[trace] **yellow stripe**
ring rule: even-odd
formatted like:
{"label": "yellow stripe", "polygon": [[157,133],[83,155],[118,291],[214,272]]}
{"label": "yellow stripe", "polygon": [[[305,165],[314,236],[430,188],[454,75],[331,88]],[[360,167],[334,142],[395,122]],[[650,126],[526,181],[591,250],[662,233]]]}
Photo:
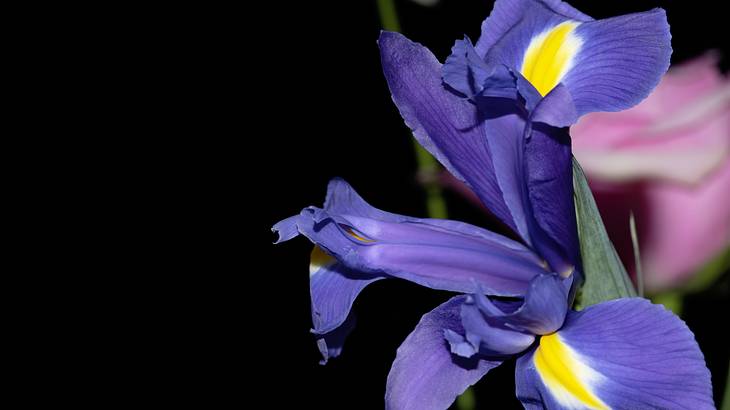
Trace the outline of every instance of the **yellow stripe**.
{"label": "yellow stripe", "polygon": [[577,354],[559,338],[558,332],[541,337],[539,346],[534,355],[534,364],[542,380],[557,400],[566,407],[584,406],[591,409],[602,410],[610,408],[593,394],[588,384],[590,380],[599,377],[595,371],[580,361]]}
{"label": "yellow stripe", "polygon": [[344,227],[345,231],[351,236],[359,241],[366,243],[374,243],[375,241],[364,237],[360,235],[351,228],[349,227]]}
{"label": "yellow stripe", "polygon": [[325,252],[319,247],[315,245],[311,253],[310,260],[310,267],[309,265],[310,276],[315,274],[319,269],[330,266],[335,262],[334,258]]}
{"label": "yellow stripe", "polygon": [[529,45],[524,58],[521,73],[544,97],[555,87],[570,68],[573,58],[580,48],[582,42],[572,33],[580,23],[567,21],[554,27],[550,30],[534,38]]}

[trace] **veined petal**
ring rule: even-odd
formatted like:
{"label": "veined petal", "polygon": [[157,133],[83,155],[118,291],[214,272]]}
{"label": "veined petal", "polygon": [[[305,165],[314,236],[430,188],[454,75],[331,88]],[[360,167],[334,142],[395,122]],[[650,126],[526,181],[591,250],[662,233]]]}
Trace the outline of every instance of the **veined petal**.
{"label": "veined petal", "polygon": [[[529,250],[517,242],[473,226],[459,222],[412,218],[383,212],[368,206],[344,181],[336,180],[331,184],[326,209],[311,207],[305,208],[297,218],[284,220],[289,224],[294,223],[297,230],[354,273],[355,278],[361,280],[384,275],[405,279],[435,289],[465,292],[473,291],[475,283],[490,294],[509,296],[523,295],[531,278],[545,271],[544,262]],[[274,228],[288,233],[289,229],[278,225]],[[354,287],[349,294],[356,294]]]}
{"label": "veined petal", "polygon": [[313,327],[312,332],[320,335],[331,332],[342,324],[348,315],[355,299],[366,286],[385,277],[365,273],[352,271],[332,257],[328,255],[320,248],[315,246],[310,261],[310,287]]}
{"label": "veined petal", "polygon": [[654,89],[669,66],[672,51],[670,34],[665,11],[661,9],[655,9],[647,12],[631,14],[582,24],[575,29],[575,36],[583,40],[583,48],[575,55],[573,68],[564,76],[563,81],[573,97],[578,116],[589,112],[604,111],[618,111],[630,108],[643,100]]}
{"label": "veined petal", "polygon": [[542,337],[536,349],[518,360],[516,376],[518,397],[528,409],[539,408],[557,409],[570,408],[611,409],[645,408],[698,409],[714,409],[709,372],[705,365],[703,357],[691,332],[681,320],[660,306],[643,299],[632,298],[611,301],[592,306],[580,312],[571,312],[561,330],[551,335]]}
{"label": "veined petal", "polygon": [[[582,40],[575,36],[575,29],[585,23],[556,12],[547,5],[539,1],[508,1],[496,3],[493,15],[497,12],[511,17],[499,19],[505,27],[500,27],[501,36],[494,41],[478,41],[477,50],[485,52],[484,59],[494,64],[501,63],[522,74],[542,96],[547,95],[573,67],[576,54],[582,49]],[[482,26],[493,37],[497,37],[489,28],[490,16]],[[488,43],[493,44],[488,49],[484,46]],[[484,30],[482,36],[486,36]]]}
{"label": "veined petal", "polygon": [[570,143],[567,131],[539,124],[530,125],[517,110],[515,101],[504,99],[491,98],[482,100],[488,142],[495,166],[495,176],[519,233],[548,263],[553,270],[564,276],[569,275],[578,264],[577,233],[573,201],[572,170]]}
{"label": "veined petal", "polygon": [[429,50],[397,33],[382,32],[378,42],[380,48],[383,70],[394,101],[406,123],[419,143],[439,160],[454,176],[463,181],[475,192],[486,206],[503,222],[516,231],[516,226],[502,198],[502,194],[495,178],[491,156],[485,138],[485,130],[475,105],[464,99],[445,87],[442,80],[442,66]]}
{"label": "veined petal", "polygon": [[525,15],[541,13],[547,10],[562,15],[565,20],[574,20],[580,22],[591,21],[593,19],[577,10],[568,4],[559,0],[497,0],[489,17],[482,23],[481,30],[481,35],[476,46],[477,52],[482,56],[486,55],[489,50],[517,24],[523,19]]}
{"label": "veined petal", "polygon": [[491,369],[501,364],[501,360],[466,359],[452,354],[444,337],[444,331],[449,330],[456,333],[463,333],[459,316],[460,306],[465,297],[457,296],[424,315],[414,330],[398,349],[396,357],[388,376],[385,400],[386,409],[397,410],[441,410],[447,408],[466,388],[475,383]]}
{"label": "veined petal", "polygon": [[[354,319],[350,311],[355,299],[367,285],[387,276],[354,271],[338,261],[320,248],[315,246],[311,254],[309,268],[310,280],[311,309],[313,325],[312,333],[317,334],[317,345],[323,357],[321,364],[326,364],[329,358],[338,356],[342,350],[345,339],[354,326]],[[293,216],[278,223],[271,229],[279,234],[279,238],[276,243],[287,241],[299,235],[298,224],[299,216]]]}
{"label": "veined petal", "polygon": [[538,123],[534,123],[525,148],[528,192],[533,214],[540,228],[531,230],[539,234],[545,232],[549,238],[537,238],[532,242],[542,247],[536,249],[550,264],[555,271],[566,277],[580,265],[580,253],[573,195],[572,161],[571,144],[567,128],[557,128]]}
{"label": "veined petal", "polygon": [[[562,3],[550,5],[540,1],[516,0],[498,1],[492,14],[484,23],[482,37],[475,48],[491,64],[501,63],[519,72],[545,97],[559,84],[564,83],[572,98],[576,117],[595,111],[617,111],[629,108],[644,99],[657,84],[668,68],[671,51],[669,28],[664,10],[659,9],[601,20],[593,20]],[[490,25],[493,19],[499,24]]]}

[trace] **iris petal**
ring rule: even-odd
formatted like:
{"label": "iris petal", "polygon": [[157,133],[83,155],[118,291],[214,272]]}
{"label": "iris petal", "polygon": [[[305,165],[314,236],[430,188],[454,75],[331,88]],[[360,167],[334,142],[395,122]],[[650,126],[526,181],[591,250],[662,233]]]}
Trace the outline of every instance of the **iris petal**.
{"label": "iris petal", "polygon": [[437,158],[454,176],[467,184],[489,209],[503,222],[516,231],[516,226],[502,198],[502,194],[494,175],[494,168],[488,146],[485,139],[485,129],[475,105],[445,88],[442,79],[442,66],[429,50],[397,33],[382,32],[378,41],[384,73],[394,101],[407,125],[411,128],[414,136],[422,146]]}
{"label": "iris petal", "polygon": [[510,296],[522,295],[533,277],[545,271],[544,262],[520,243],[477,227],[456,221],[412,218],[380,211],[368,205],[344,181],[336,180],[331,183],[325,208],[307,207],[295,218],[289,218],[276,225],[276,229],[291,236],[291,224],[296,225],[296,229],[349,270],[336,272],[345,277],[349,274],[356,280],[369,280],[375,276],[399,277],[435,289],[466,292],[473,291],[475,283],[491,294]]}
{"label": "iris petal", "polygon": [[659,82],[662,76],[668,69],[672,52],[669,28],[664,10],[655,9],[647,12],[630,14],[583,24],[575,30],[575,35],[584,40],[584,46],[575,58],[574,67],[565,76],[563,81],[573,97],[578,115],[600,111],[618,111],[630,108],[646,98]]}
{"label": "iris petal", "polygon": [[446,329],[456,333],[463,333],[459,316],[460,306],[465,297],[459,296],[450,300],[423,316],[419,323],[398,349],[396,357],[388,376],[385,399],[386,409],[397,410],[441,410],[447,408],[466,388],[475,383],[491,369],[501,364],[501,360],[466,359],[452,355],[443,336]]}
{"label": "iris petal", "polygon": [[[554,274],[542,274],[532,280],[526,295],[521,301],[502,301],[490,299],[480,293],[474,294],[469,298],[462,308],[462,316],[469,319],[464,319],[464,325],[467,332],[467,340],[471,333],[479,335],[488,333],[482,326],[503,328],[534,335],[543,335],[553,333],[562,326],[567,312],[569,303],[568,296],[573,278],[563,279]],[[471,319],[476,314],[472,312],[478,312],[481,320]],[[512,353],[518,353],[530,345],[523,346],[521,350]]]}
{"label": "iris petal", "polygon": [[663,308],[644,299],[632,298],[611,301],[592,306],[580,312],[570,312],[563,327],[557,333],[541,339],[539,347],[518,359],[516,379],[518,396],[526,408],[652,408],[713,409],[713,403],[709,371],[691,332],[681,320]]}
{"label": "iris petal", "polygon": [[[593,20],[560,1],[500,0],[495,5],[495,9],[482,26],[482,36],[475,47],[476,53],[490,64],[503,64],[521,73],[544,97],[560,83],[565,85],[573,101],[576,117],[595,111],[616,111],[630,108],[645,98],[667,70],[671,53],[670,35],[665,12],[659,9],[601,20]],[[565,125],[551,122],[550,125]]]}

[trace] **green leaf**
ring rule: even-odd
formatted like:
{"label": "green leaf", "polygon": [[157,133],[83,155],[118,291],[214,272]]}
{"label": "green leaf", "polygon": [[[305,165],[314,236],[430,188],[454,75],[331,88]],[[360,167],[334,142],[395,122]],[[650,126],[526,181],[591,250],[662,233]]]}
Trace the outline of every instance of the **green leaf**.
{"label": "green leaf", "polygon": [[573,168],[574,196],[583,267],[585,281],[582,288],[578,293],[575,308],[579,310],[591,305],[618,298],[636,296],[636,292],[628,275],[616,251],[609,238],[583,171],[577,161],[573,157]]}

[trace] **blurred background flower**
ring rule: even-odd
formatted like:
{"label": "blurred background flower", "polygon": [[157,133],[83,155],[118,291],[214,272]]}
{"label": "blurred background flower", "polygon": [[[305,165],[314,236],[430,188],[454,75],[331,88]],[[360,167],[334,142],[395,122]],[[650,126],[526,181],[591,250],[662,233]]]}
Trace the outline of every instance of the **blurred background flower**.
{"label": "blurred background flower", "polygon": [[646,289],[651,294],[682,286],[702,267],[730,245],[730,81],[717,69],[717,55],[708,54],[702,57],[671,68],[654,92],[644,101],[632,109],[618,113],[594,113],[583,117],[571,130],[575,155],[586,172],[609,233],[627,268],[634,273],[635,269],[628,221],[630,212],[635,213]]}

